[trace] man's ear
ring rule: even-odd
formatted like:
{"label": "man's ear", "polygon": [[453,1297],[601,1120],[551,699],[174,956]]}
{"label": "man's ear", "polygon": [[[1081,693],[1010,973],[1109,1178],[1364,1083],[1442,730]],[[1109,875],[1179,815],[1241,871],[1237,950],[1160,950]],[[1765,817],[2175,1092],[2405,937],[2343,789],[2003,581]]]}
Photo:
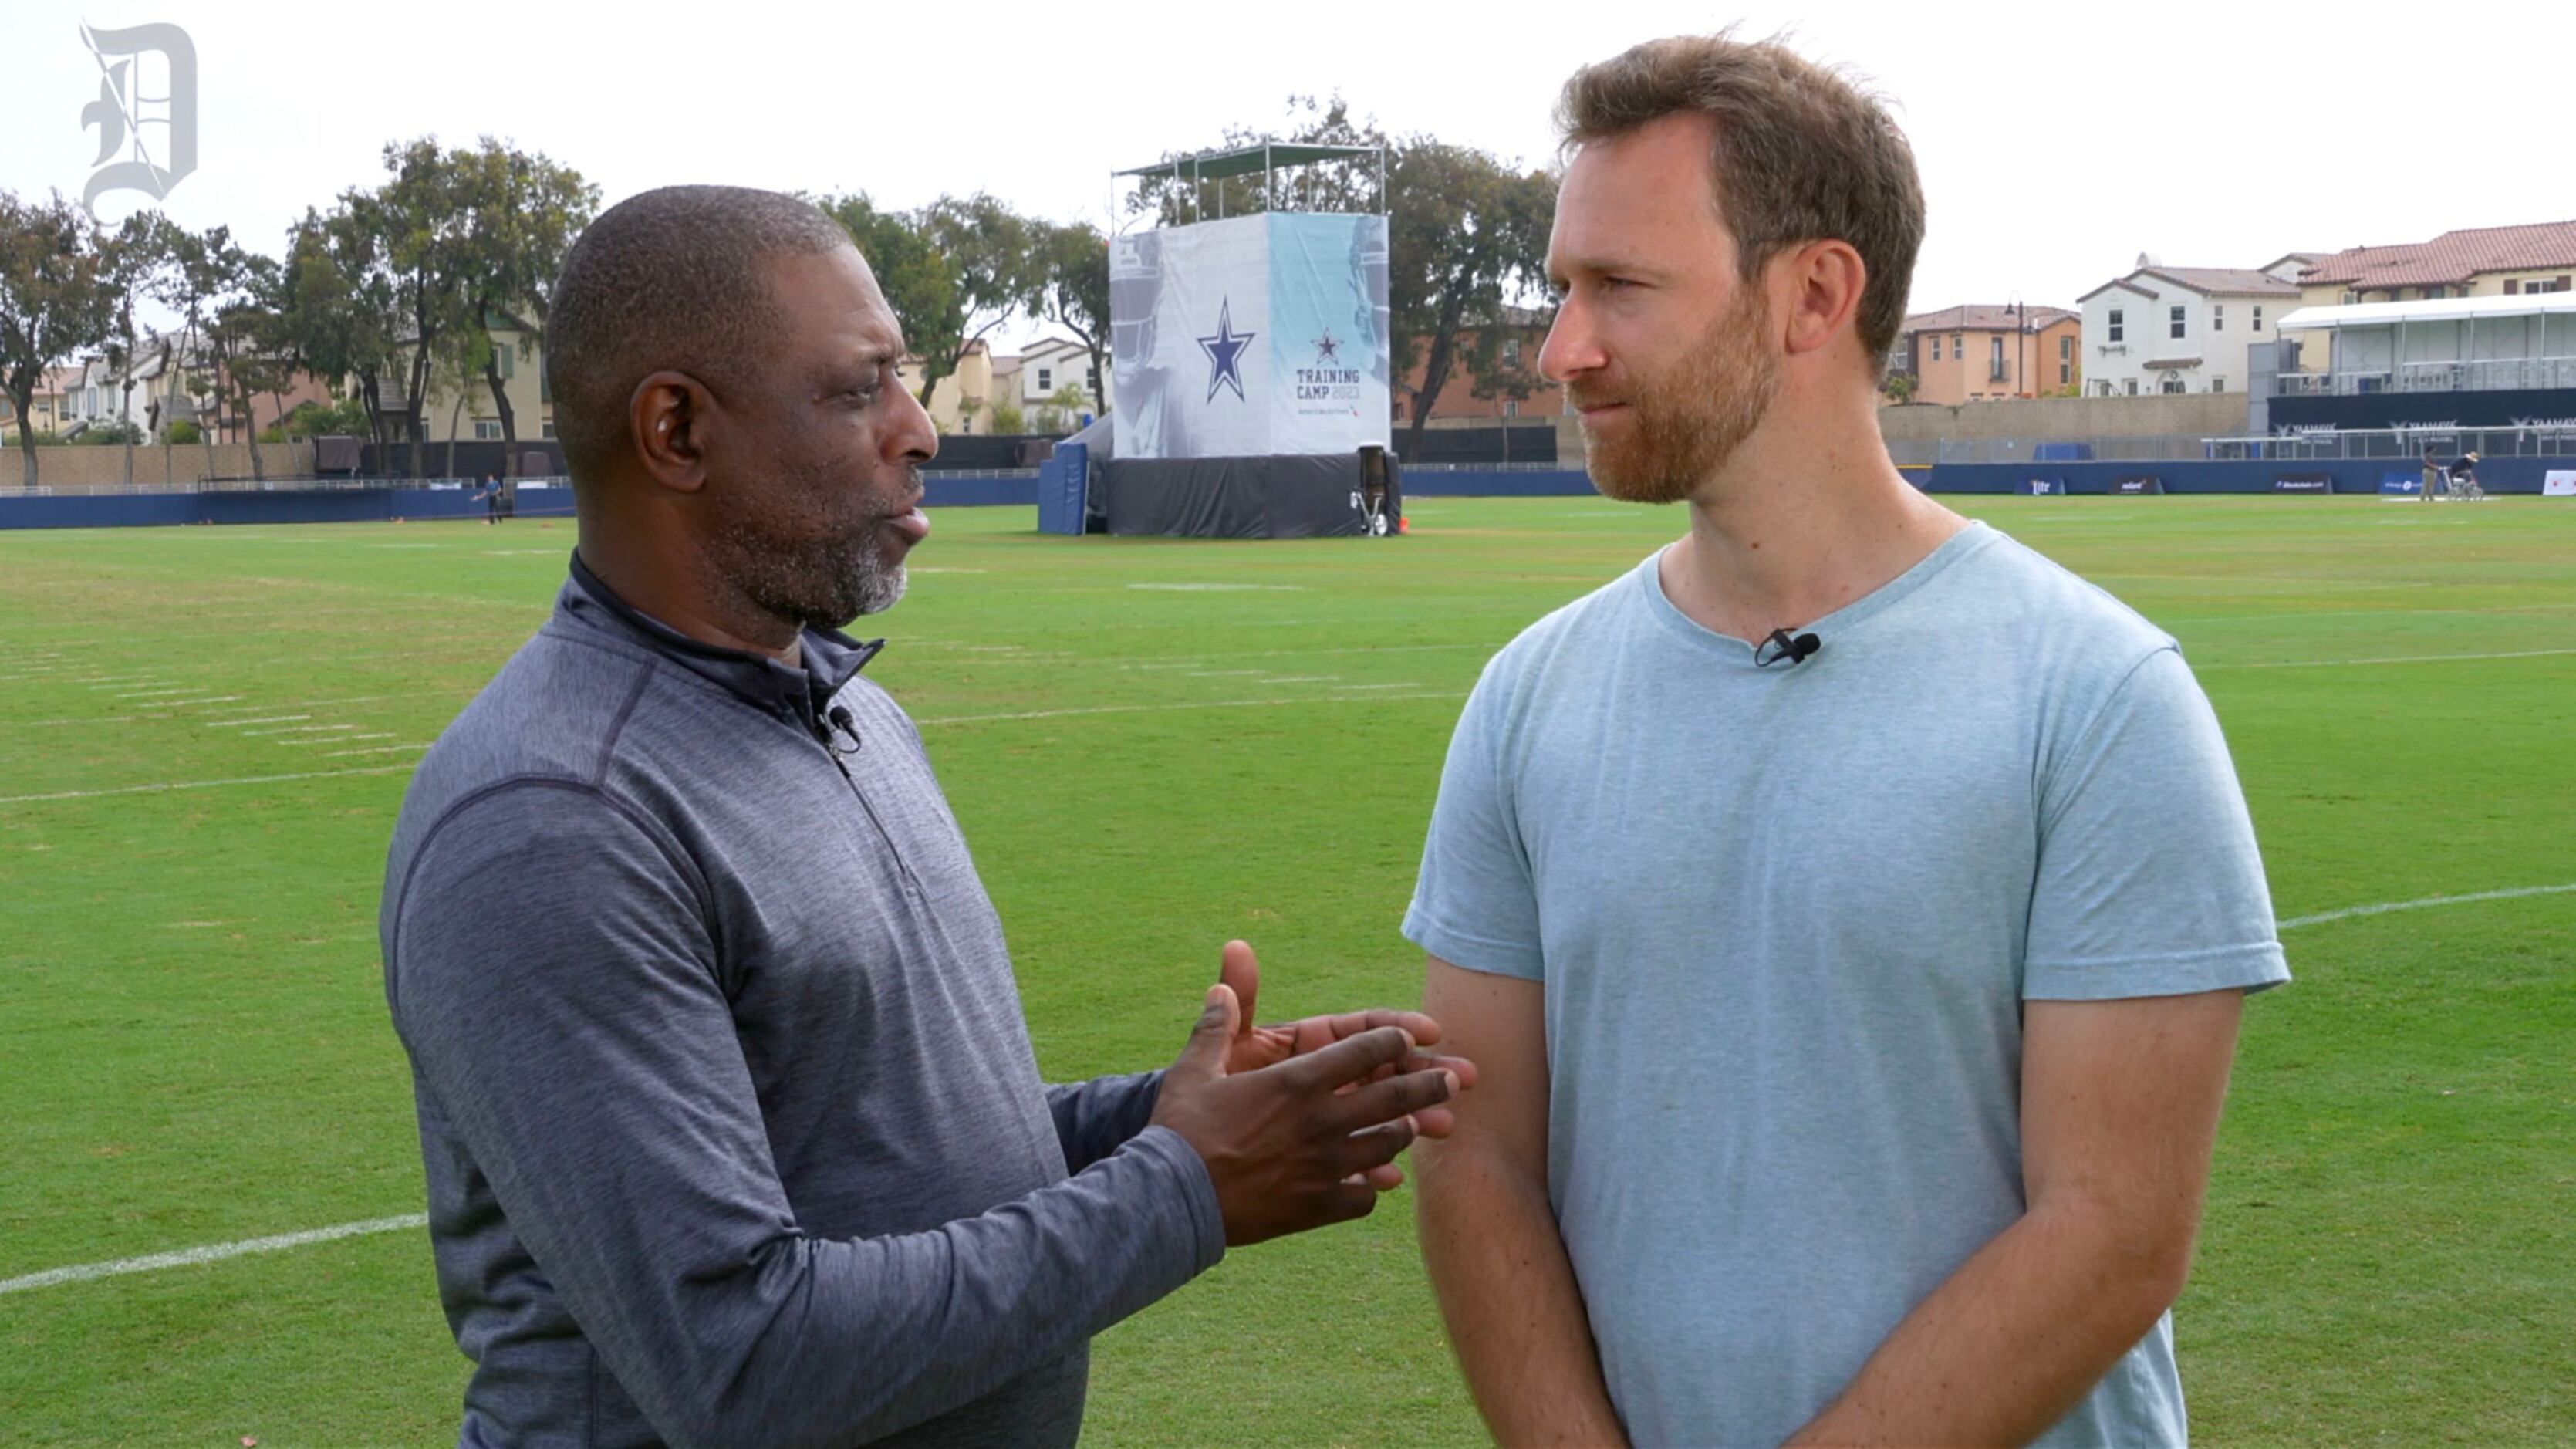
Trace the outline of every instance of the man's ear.
{"label": "man's ear", "polygon": [[705,456],[716,411],[712,395],[702,383],[684,373],[668,370],[650,374],[639,383],[629,400],[630,437],[642,470],[657,484],[674,492],[691,493],[701,489],[706,477]]}
{"label": "man's ear", "polygon": [[1786,350],[1792,354],[1823,349],[1853,325],[1868,282],[1866,266],[1855,248],[1840,239],[1806,243],[1782,258],[1789,304],[1784,317]]}

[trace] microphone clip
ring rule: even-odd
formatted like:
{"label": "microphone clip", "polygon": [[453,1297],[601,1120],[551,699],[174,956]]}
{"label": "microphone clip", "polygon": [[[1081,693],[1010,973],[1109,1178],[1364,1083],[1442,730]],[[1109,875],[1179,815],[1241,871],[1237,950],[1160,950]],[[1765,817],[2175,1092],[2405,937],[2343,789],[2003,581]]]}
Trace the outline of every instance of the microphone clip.
{"label": "microphone clip", "polygon": [[1791,627],[1775,629],[1755,650],[1754,661],[1756,668],[1766,668],[1784,662],[1793,666],[1816,654],[1821,648],[1821,642],[1813,632],[1792,634]]}

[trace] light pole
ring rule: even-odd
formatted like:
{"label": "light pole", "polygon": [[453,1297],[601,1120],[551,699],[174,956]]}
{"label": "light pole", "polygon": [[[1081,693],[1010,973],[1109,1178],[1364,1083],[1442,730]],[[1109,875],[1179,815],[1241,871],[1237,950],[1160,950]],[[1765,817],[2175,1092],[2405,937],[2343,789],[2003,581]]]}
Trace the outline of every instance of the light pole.
{"label": "light pole", "polygon": [[2026,347],[2029,330],[2027,306],[2016,293],[2010,293],[2006,309],[2007,315],[2014,319],[2016,337],[2014,385],[2017,395],[2035,397],[2035,391],[2027,391]]}

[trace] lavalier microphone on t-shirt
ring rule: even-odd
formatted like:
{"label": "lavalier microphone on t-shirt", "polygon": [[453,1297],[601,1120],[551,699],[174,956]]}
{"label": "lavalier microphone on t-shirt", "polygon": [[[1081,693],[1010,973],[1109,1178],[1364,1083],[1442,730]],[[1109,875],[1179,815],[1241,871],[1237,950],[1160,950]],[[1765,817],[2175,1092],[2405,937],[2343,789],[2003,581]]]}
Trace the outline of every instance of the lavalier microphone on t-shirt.
{"label": "lavalier microphone on t-shirt", "polygon": [[1793,626],[1773,630],[1765,642],[1756,649],[1754,662],[1758,668],[1766,668],[1784,661],[1793,666],[1818,653],[1822,642],[1811,632],[1792,635]]}

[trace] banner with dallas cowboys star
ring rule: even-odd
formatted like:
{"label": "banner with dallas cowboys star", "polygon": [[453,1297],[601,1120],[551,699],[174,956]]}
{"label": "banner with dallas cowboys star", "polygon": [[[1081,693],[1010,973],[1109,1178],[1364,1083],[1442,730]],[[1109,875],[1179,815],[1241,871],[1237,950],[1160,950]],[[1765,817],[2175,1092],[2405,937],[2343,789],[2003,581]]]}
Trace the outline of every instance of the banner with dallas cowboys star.
{"label": "banner with dallas cowboys star", "polygon": [[1131,233],[1112,240],[1111,291],[1115,453],[1119,459],[1186,459],[1346,453],[1387,438],[1391,376],[1387,338],[1386,225],[1382,217],[1275,213]]}

